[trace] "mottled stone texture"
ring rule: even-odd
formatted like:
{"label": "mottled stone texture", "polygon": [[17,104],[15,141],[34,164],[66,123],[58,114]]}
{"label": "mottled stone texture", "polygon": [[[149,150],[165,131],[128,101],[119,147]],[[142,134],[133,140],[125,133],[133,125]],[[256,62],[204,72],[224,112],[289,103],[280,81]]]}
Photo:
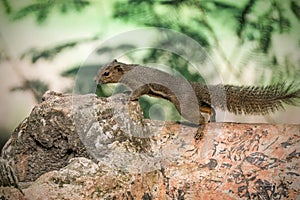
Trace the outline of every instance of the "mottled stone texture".
{"label": "mottled stone texture", "polygon": [[[64,95],[52,92],[48,92],[44,97],[44,101],[35,107],[30,115],[17,127],[3,151],[2,157],[5,162],[3,169],[9,169],[8,183],[1,183],[0,192],[0,199],[134,199],[290,199],[300,199],[300,125],[280,124],[249,124],[227,123],[210,123],[205,126],[203,139],[199,140],[195,139],[197,128],[186,124],[148,120],[144,119],[138,102],[128,102],[128,95],[122,94],[113,96],[109,98],[99,98],[94,95]],[[6,178],[5,172],[0,172],[1,179]],[[11,183],[16,179],[10,177],[16,177],[20,183]],[[14,170],[15,176],[11,175]]]}

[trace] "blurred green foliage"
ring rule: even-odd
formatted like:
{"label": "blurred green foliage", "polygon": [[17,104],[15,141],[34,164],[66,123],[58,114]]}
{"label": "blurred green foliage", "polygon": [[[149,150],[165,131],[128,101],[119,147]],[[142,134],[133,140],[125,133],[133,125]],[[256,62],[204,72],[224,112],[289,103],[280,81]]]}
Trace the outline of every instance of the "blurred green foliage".
{"label": "blurred green foliage", "polygon": [[85,43],[91,41],[97,40],[98,39],[98,35],[93,36],[93,37],[85,39],[79,39],[75,41],[69,41],[65,43],[60,44],[53,47],[49,47],[45,49],[40,49],[32,48],[28,50],[21,55],[21,59],[28,57],[31,59],[31,63],[33,64],[37,62],[37,61],[41,59],[50,60],[54,59],[57,55],[65,50],[73,48],[80,44]]}
{"label": "blurred green foliage", "polygon": [[[111,20],[118,20],[124,23],[131,24],[142,27],[158,27],[171,29],[187,35],[195,40],[210,54],[212,50],[216,52],[225,64],[226,70],[239,79],[245,66],[251,62],[259,63],[265,69],[270,69],[258,76],[256,82],[262,84],[271,71],[271,82],[280,82],[287,79],[297,80],[300,76],[300,70],[299,63],[292,63],[289,55],[278,55],[274,49],[273,40],[278,35],[290,34],[295,24],[299,27],[300,15],[300,3],[296,0],[243,0],[239,1],[227,0],[116,0],[111,2],[112,15]],[[66,1],[52,0],[36,0],[15,11],[9,0],[1,0],[5,13],[15,21],[30,16],[35,17],[37,24],[41,25],[51,16],[51,12],[55,10],[63,14],[70,12],[80,12],[85,8],[98,3],[97,1],[81,0],[70,0]],[[152,49],[139,60],[145,63],[158,61],[174,68],[189,80],[203,82],[203,78],[197,73],[188,71],[189,63],[178,56],[162,50]],[[81,44],[98,39],[101,35],[94,35],[89,38],[83,38],[76,41],[69,41],[42,49],[34,48],[27,50],[20,58],[29,58],[34,65],[39,59],[52,60],[59,54]],[[90,76],[96,72],[96,68],[104,63],[98,65],[74,66],[73,69],[63,72],[61,76],[75,77],[79,71]],[[230,32],[234,40],[238,41],[235,45],[233,52],[228,53],[226,47],[221,47],[222,32]],[[47,87],[41,81],[24,81],[24,85],[14,89],[19,89],[35,91],[44,91]],[[116,47],[107,46],[97,50],[98,55],[108,54],[113,51],[125,51],[134,47],[124,41],[123,45]],[[78,91],[91,92],[92,81],[90,77],[83,79],[78,80]],[[98,85],[96,93],[102,96],[108,96],[111,90]],[[142,105],[146,110],[153,101],[142,97]],[[300,46],[300,33],[297,41]],[[203,57],[203,63],[208,58]],[[34,95],[39,100],[40,95]],[[241,59],[236,65],[237,58]],[[247,47],[248,51],[241,51]]]}
{"label": "blurred green foliage", "polygon": [[11,91],[16,91],[20,90],[23,91],[27,90],[31,91],[34,96],[34,98],[38,101],[40,101],[41,100],[43,95],[49,88],[48,84],[44,83],[42,80],[25,80],[22,85],[13,87],[12,86]]}
{"label": "blurred green foliage", "polygon": [[[90,1],[84,0],[70,0],[66,1],[56,0],[39,0],[24,7],[17,11],[13,14],[13,19],[16,20],[26,17],[30,15],[34,15],[38,24],[42,24],[49,16],[52,10],[56,9],[63,14],[67,13],[68,12],[74,12],[74,11],[78,12],[82,10],[87,6],[90,5]],[[4,3],[7,11],[11,7],[9,6],[8,1],[4,0]]]}
{"label": "blurred green foliage", "polygon": [[[185,34],[191,37],[201,44],[208,53],[212,48],[218,52],[227,66],[228,70],[238,78],[240,78],[241,72],[246,64],[254,60],[262,63],[264,68],[269,68],[274,72],[279,72],[281,75],[274,73],[272,78],[272,82],[278,82],[283,76],[293,79],[300,76],[299,66],[289,65],[291,63],[279,63],[277,56],[279,56],[274,53],[272,43],[275,35],[282,34],[289,34],[293,24],[291,22],[296,20],[297,25],[299,25],[299,1],[293,0],[282,1],[278,0],[267,1],[263,0],[245,0],[241,1],[219,0],[179,0],[175,1],[167,0],[148,1],[144,0],[130,0],[124,1],[116,2],[114,6],[114,18],[139,25],[169,28]],[[230,31],[233,37],[237,38],[239,42],[236,47],[236,51],[233,52],[234,56],[228,57],[225,52],[226,50],[221,47],[219,43],[221,39],[218,33],[223,31]],[[246,54],[242,55],[243,58],[238,70],[233,67],[235,53],[239,54],[240,50],[250,43],[252,48]],[[163,51],[160,55],[154,51],[144,58],[146,60],[157,60],[163,56],[167,53]],[[187,68],[182,65],[173,65],[169,63],[173,66],[180,66],[175,69],[181,72],[180,68]],[[265,77],[261,76],[257,81],[259,83],[263,81]],[[169,59],[171,63],[175,59]],[[288,72],[284,69],[288,68]]]}
{"label": "blurred green foliage", "polygon": [[[288,34],[293,26],[292,21],[299,23],[300,3],[295,0],[285,0],[287,1],[273,0],[268,1],[262,0],[243,0],[239,1],[225,0],[150,0],[121,0],[123,1],[114,0],[111,4],[113,10],[112,19],[120,20],[126,23],[131,23],[140,26],[162,27],[167,28],[183,33],[197,41],[208,53],[213,49],[217,51],[226,64],[228,69],[239,78],[240,72],[245,65],[256,57],[262,58],[263,67],[270,68],[274,71],[278,71],[283,75],[289,76],[293,74],[299,75],[298,66],[285,66],[290,63],[279,63],[278,59],[273,50],[272,41],[275,34]],[[51,15],[51,11],[55,9],[64,14],[68,12],[79,12],[88,6],[92,6],[97,2],[86,0],[79,0],[59,1],[55,0],[39,1],[35,1],[15,11],[7,0],[1,0],[5,10],[14,20],[20,20],[25,17],[34,15],[38,24],[44,23]],[[99,39],[98,34],[88,39],[80,39],[77,41],[70,41],[51,47],[44,49],[30,49],[22,55],[30,58],[33,64],[40,59],[50,60],[60,53],[64,50],[73,48],[77,45],[95,39]],[[226,50],[220,46],[220,35],[218,33],[224,31],[230,31],[239,41],[233,55],[245,44],[250,42],[252,44],[249,52],[244,55],[239,69],[234,69],[233,65],[234,60],[233,56],[226,55]],[[183,63],[167,52],[160,51],[153,49],[149,54],[144,56],[143,62],[158,60],[163,57],[173,67],[178,71],[186,75],[186,78],[193,80],[202,79],[195,74],[186,74],[183,69],[187,69],[187,63]],[[286,67],[295,72],[284,74]],[[98,50],[100,54],[107,49]],[[258,83],[263,80],[257,80]],[[278,76],[275,74],[274,79]]]}
{"label": "blurred green foliage", "polygon": [[10,14],[11,12],[11,7],[8,1],[9,0],[2,0],[2,3],[4,7],[5,11],[6,14]]}

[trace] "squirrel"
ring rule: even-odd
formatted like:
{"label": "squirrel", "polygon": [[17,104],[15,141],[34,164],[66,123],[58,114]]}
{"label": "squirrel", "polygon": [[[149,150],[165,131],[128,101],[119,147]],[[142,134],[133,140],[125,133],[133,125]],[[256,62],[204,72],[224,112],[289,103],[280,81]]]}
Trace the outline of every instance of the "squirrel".
{"label": "squirrel", "polygon": [[206,85],[199,82],[192,82],[180,77],[176,77],[157,69],[141,66],[137,64],[126,64],[114,60],[110,63],[100,70],[95,78],[96,84],[121,83],[128,87],[132,90],[130,101],[138,100],[139,96],[146,95],[166,99],[173,103],[182,117],[191,122],[198,125],[202,125],[206,123],[205,119],[200,113],[208,113],[210,116],[210,122],[215,121],[215,112],[214,108],[219,108],[235,114],[245,114],[264,115],[278,110],[283,107],[283,103],[293,105],[297,105],[300,99],[300,89],[295,88],[296,84],[292,83],[288,84],[284,82],[282,83],[266,86],[244,86],[224,85],[220,84],[214,85]]}

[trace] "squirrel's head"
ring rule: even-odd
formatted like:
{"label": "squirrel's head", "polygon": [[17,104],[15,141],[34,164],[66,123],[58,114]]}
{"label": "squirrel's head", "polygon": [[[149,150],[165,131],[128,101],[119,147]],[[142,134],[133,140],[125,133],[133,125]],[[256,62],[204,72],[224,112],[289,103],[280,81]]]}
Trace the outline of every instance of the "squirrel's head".
{"label": "squirrel's head", "polygon": [[119,62],[115,59],[104,67],[100,69],[96,77],[95,78],[96,83],[98,84],[113,83],[117,83],[125,72],[129,70],[130,69],[125,68],[126,64]]}

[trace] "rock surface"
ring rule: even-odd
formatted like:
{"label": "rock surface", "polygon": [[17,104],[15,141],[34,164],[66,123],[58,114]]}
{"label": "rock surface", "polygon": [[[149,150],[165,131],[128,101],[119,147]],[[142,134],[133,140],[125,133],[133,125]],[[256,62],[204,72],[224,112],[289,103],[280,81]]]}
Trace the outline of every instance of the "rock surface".
{"label": "rock surface", "polygon": [[[300,125],[278,124],[249,124],[227,123],[209,123],[205,127],[203,140],[195,140],[196,127],[176,123],[147,120],[143,118],[142,112],[137,102],[129,102],[127,95],[121,94],[106,98],[100,98],[93,95],[64,95],[49,91],[44,97],[44,101],[35,107],[29,117],[24,120],[16,129],[3,150],[2,157],[10,166],[9,170],[14,172],[19,182],[9,185],[1,183],[0,192],[0,199],[181,199],[295,199],[300,198]],[[4,181],[5,172],[0,176]]]}

